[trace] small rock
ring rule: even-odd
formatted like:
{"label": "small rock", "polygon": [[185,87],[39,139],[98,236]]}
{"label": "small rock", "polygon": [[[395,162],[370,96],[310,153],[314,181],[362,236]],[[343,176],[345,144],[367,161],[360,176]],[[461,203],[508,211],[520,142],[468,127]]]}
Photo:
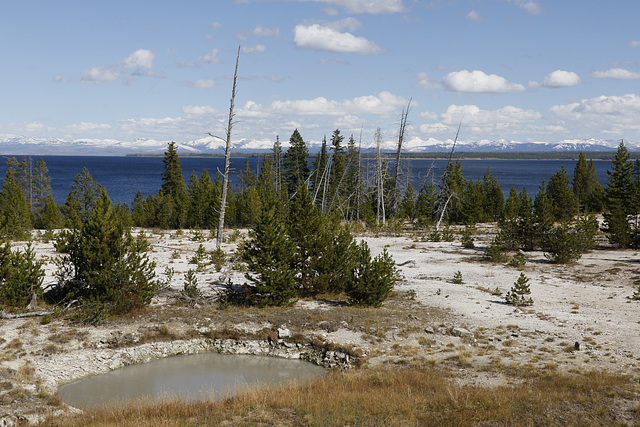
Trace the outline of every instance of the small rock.
{"label": "small rock", "polygon": [[278,328],[277,332],[278,334],[278,338],[282,339],[291,337],[291,333],[289,329],[285,328]]}
{"label": "small rock", "polygon": [[424,329],[425,333],[432,334],[436,333],[435,332],[434,328],[431,326],[428,327]]}
{"label": "small rock", "polygon": [[454,328],[451,333],[456,336],[463,337],[473,336],[473,333],[464,328]]}

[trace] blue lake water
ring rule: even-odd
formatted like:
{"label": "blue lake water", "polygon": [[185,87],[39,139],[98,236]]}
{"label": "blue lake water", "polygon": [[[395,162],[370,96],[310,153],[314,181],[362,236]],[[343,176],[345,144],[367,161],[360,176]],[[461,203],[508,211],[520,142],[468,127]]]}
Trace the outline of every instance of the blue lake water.
{"label": "blue lake water", "polygon": [[[63,204],[77,175],[86,166],[93,178],[105,188],[114,203],[121,202],[130,205],[139,189],[144,196],[157,193],[162,185],[161,175],[164,169],[163,157],[51,156],[42,156],[49,170],[54,197],[59,204]],[[519,193],[525,186],[531,198],[535,195],[543,179],[547,180],[564,165],[571,179],[576,162],[569,160],[461,160],[464,178],[474,180],[483,176],[489,167],[507,196],[512,185]],[[424,180],[438,182],[448,162],[443,159],[402,159],[403,176],[408,176],[417,192]],[[218,172],[223,169],[224,160],[219,158],[184,157],[180,159],[184,177],[186,183],[194,170],[199,176],[205,168],[213,180]],[[254,173],[262,161],[262,157],[232,157],[231,164],[232,175],[231,180],[234,185],[237,181],[238,174],[242,169],[247,158]],[[601,185],[607,187],[607,171],[611,165],[611,161],[594,161]],[[6,155],[0,158],[0,180],[4,179],[6,168]],[[374,159],[363,159],[363,165],[373,166]],[[394,163],[389,161],[391,169]],[[367,171],[373,167],[365,167]],[[39,158],[34,156],[34,162]],[[314,165],[311,158],[310,165]]]}

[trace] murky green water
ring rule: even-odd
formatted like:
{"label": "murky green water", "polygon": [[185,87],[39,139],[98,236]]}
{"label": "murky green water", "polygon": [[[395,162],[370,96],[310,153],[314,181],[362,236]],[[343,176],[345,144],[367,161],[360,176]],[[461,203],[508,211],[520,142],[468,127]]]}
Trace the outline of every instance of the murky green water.
{"label": "murky green water", "polygon": [[164,395],[171,395],[186,400],[225,398],[246,385],[266,384],[276,384],[294,380],[302,382],[325,375],[325,369],[304,361],[275,358],[263,356],[239,355],[224,355],[216,353],[206,353],[193,355],[170,357],[143,364],[127,366],[102,375],[92,376],[61,387],[58,392],[64,402],[79,408],[90,408],[138,397],[160,397]]}

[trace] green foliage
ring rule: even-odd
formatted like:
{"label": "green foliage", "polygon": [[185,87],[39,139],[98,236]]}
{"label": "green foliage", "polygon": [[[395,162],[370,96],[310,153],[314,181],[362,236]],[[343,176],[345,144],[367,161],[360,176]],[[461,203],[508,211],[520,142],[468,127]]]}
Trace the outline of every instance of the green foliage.
{"label": "green foliage", "polygon": [[533,301],[531,297],[527,298],[526,296],[531,294],[530,287],[528,283],[529,279],[521,272],[519,277],[512,287],[510,291],[505,295],[505,303],[520,306],[528,306],[533,305]]}
{"label": "green foliage", "polygon": [[37,229],[52,230],[62,228],[64,223],[64,220],[59,207],[54,200],[52,196],[48,196],[45,201],[42,209],[39,216],[36,219],[35,225]]}
{"label": "green foliage", "polygon": [[556,221],[560,221],[564,222],[572,220],[574,216],[578,213],[578,202],[574,192],[571,187],[570,180],[563,165],[560,170],[551,176],[549,183],[546,190],[552,206],[553,217]]}
{"label": "green foliage", "polygon": [[520,268],[524,266],[526,262],[524,254],[519,251],[510,257],[508,264],[509,266],[514,267]]}
{"label": "green foliage", "polygon": [[475,247],[473,235],[475,234],[476,230],[475,226],[471,226],[467,225],[465,228],[462,233],[461,240],[462,245],[464,248],[471,249]]}
{"label": "green foliage", "polygon": [[27,201],[12,169],[8,164],[7,170],[0,194],[0,234],[5,237],[12,238],[27,238],[32,228],[33,220],[33,216],[28,206]]}
{"label": "green foliage", "polygon": [[506,260],[506,256],[503,251],[503,244],[501,240],[498,235],[498,237],[494,238],[489,246],[486,247],[483,253],[483,260],[492,262],[497,263],[503,262]]}
{"label": "green foliage", "polygon": [[597,174],[594,163],[592,159],[587,163],[585,155],[581,151],[578,161],[574,170],[574,175],[572,183],[573,189],[580,208],[584,212],[589,212],[596,213],[602,210],[605,195],[604,190],[598,180]]}
{"label": "green foliage", "polygon": [[290,146],[283,157],[284,178],[289,194],[293,194],[302,183],[305,183],[310,174],[310,170],[308,164],[308,158],[309,154],[306,144],[296,128],[289,139]]}
{"label": "green foliage", "polygon": [[634,245],[638,240],[634,235],[639,231],[632,229],[629,220],[638,214],[639,204],[639,185],[633,177],[634,167],[633,163],[630,159],[630,155],[622,141],[612,163],[611,170],[607,172],[609,183],[606,189],[605,211],[604,215],[605,221],[604,231],[608,236],[611,243],[620,247],[628,247]]}
{"label": "green foliage", "polygon": [[211,254],[211,260],[213,264],[216,271],[219,272],[221,271],[226,261],[225,252],[221,249],[223,248],[217,247]]}
{"label": "green foliage", "polygon": [[69,301],[79,298],[84,308],[83,319],[90,322],[96,322],[109,315],[129,312],[148,305],[157,290],[154,270],[155,264],[149,260],[146,254],[150,244],[142,237],[134,238],[118,213],[112,206],[106,190],[102,190],[101,196],[85,222],[77,229],[61,233],[55,246],[58,250],[67,254],[62,258],[58,275],[62,298]]}
{"label": "green foliage", "polygon": [[353,270],[347,285],[346,290],[352,304],[357,305],[379,307],[392,291],[396,278],[396,274],[395,263],[385,249],[381,254],[372,259],[369,247],[365,241],[361,244],[356,246],[356,266]]}
{"label": "green foliage", "polygon": [[201,293],[198,288],[198,281],[196,276],[194,270],[190,269],[184,274],[183,291],[182,291],[184,295],[191,298],[195,298],[200,297]]}
{"label": "green foliage", "polygon": [[12,251],[11,246],[9,242],[5,242],[0,248],[0,304],[21,308],[26,307],[29,303],[33,294],[37,296],[42,296],[42,285],[44,274],[42,267],[42,262],[35,259],[35,253],[29,243],[24,251]]}
{"label": "green foliage", "polygon": [[455,272],[452,281],[452,283],[457,284],[462,284],[464,283],[461,271],[459,271],[459,270]]}
{"label": "green foliage", "polygon": [[71,190],[64,204],[61,209],[65,219],[65,225],[70,228],[79,228],[82,224],[86,222],[91,212],[95,207],[101,193],[102,189],[101,185],[95,181],[85,166],[77,176],[71,186]]}
{"label": "green foliage", "polygon": [[294,271],[290,270],[289,263],[296,251],[295,244],[287,238],[284,226],[276,214],[275,207],[262,213],[260,220],[254,229],[250,233],[249,240],[239,248],[240,258],[247,263],[248,269],[253,273],[247,273],[246,277],[254,286],[254,290],[248,298],[250,303],[260,306],[275,305],[289,305],[296,301],[296,295]]}

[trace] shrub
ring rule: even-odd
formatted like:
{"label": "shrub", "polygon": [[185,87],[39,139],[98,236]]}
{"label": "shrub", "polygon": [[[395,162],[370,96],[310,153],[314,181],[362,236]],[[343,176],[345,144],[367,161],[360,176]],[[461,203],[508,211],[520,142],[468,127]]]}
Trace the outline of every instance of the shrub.
{"label": "shrub", "polygon": [[457,284],[463,284],[463,279],[461,271],[458,270],[454,275],[452,282],[452,283]]}
{"label": "shrub", "polygon": [[462,233],[461,239],[462,247],[470,249],[472,249],[475,247],[474,242],[473,234],[475,233],[475,227],[473,226],[466,226]]}
{"label": "shrub", "polygon": [[198,281],[194,271],[190,269],[184,274],[184,279],[183,294],[188,297],[192,298],[196,298],[201,295],[198,289]]}
{"label": "shrub", "polygon": [[124,225],[122,218],[113,208],[107,193],[104,189],[100,198],[86,220],[79,228],[65,233],[61,233],[55,245],[58,250],[65,253],[59,264],[58,279],[59,299],[70,301],[78,298],[83,306],[82,319],[94,323],[109,315],[125,313],[148,305],[159,288],[155,280],[155,263],[150,262],[146,254],[149,248],[148,242],[143,237],[133,238],[129,228]]}
{"label": "shrub", "polygon": [[14,307],[25,308],[29,303],[33,295],[42,296],[42,285],[44,274],[42,267],[42,262],[35,260],[35,254],[30,243],[24,251],[12,251],[11,246],[9,242],[5,242],[0,248],[0,303]]}
{"label": "shrub", "polygon": [[356,266],[347,285],[347,293],[352,304],[356,305],[373,306],[378,307],[389,295],[393,288],[396,278],[395,262],[384,248],[383,253],[371,260],[370,250],[365,241],[362,244],[357,246]]}
{"label": "shrub", "polygon": [[519,277],[512,287],[510,291],[505,295],[505,300],[507,304],[511,304],[519,306],[528,306],[533,304],[532,298],[526,298],[526,295],[530,295],[529,279],[521,272]]}
{"label": "shrub", "polygon": [[483,255],[483,260],[497,263],[505,261],[506,257],[503,251],[503,246],[501,241],[497,236],[491,243],[490,245],[485,248]]}

